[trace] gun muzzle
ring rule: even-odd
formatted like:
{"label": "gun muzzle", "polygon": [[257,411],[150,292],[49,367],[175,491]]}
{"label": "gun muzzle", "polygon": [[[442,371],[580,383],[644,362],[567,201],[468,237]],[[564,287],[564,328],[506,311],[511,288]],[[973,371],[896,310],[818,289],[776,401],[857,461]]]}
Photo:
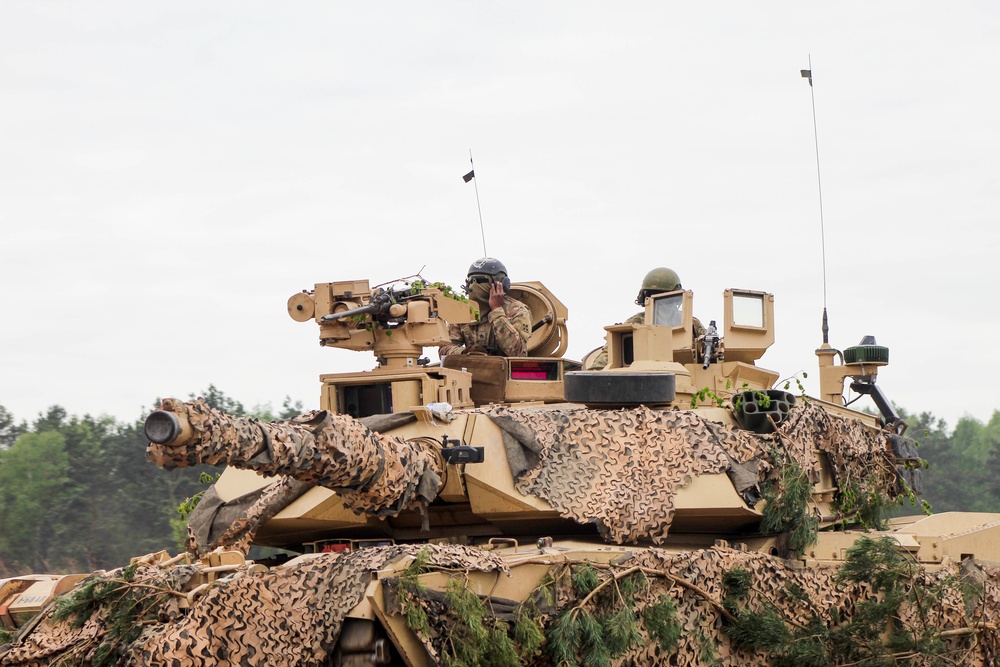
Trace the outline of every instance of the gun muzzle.
{"label": "gun muzzle", "polygon": [[144,423],[144,433],[150,442],[161,445],[183,445],[191,438],[192,428],[186,416],[177,413],[174,399],[164,399],[162,409],[152,412],[146,419]]}
{"label": "gun muzzle", "polygon": [[150,414],[146,419],[144,425],[144,431],[147,438],[152,442],[159,444],[166,444],[175,440],[181,435],[181,427],[180,422],[176,415],[167,411],[158,410]]}

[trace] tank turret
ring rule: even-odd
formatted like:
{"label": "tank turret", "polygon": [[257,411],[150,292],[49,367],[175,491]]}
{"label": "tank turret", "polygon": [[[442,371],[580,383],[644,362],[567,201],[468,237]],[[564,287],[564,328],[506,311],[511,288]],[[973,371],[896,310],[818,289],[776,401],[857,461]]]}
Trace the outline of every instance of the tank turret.
{"label": "tank turret", "polygon": [[[323,375],[322,409],[281,424],[227,416],[197,402],[168,401],[147,420],[150,460],[164,467],[225,463],[230,467],[192,518],[198,538],[196,550],[255,543],[301,551],[318,550],[338,540],[461,540],[471,544],[494,538],[534,539],[562,535],[621,544],[710,544],[719,538],[779,543],[779,536],[762,535],[766,493],[781,466],[794,463],[809,480],[807,514],[820,530],[852,519],[839,496],[839,481],[851,478],[863,493],[877,490],[891,500],[908,490],[900,471],[918,461],[911,448],[891,445],[876,416],[817,406],[773,385],[779,375],[755,364],[774,339],[772,294],[734,289],[724,291],[721,335],[714,323],[696,338],[692,292],[682,290],[652,295],[646,300],[646,323],[608,326],[608,365],[601,371],[581,371],[578,363],[551,357],[508,358],[471,355],[451,355],[442,366],[380,366],[367,372]],[[446,338],[441,303],[459,304],[458,314],[471,312],[440,285],[368,290],[367,281],[318,284],[307,300],[304,293],[289,300],[289,311],[297,321],[317,320],[325,344],[379,353]],[[515,294],[537,295],[538,322],[565,322],[566,313],[538,282]],[[261,517],[265,498],[267,517],[225,545],[234,510]],[[275,492],[276,479],[295,479],[296,493]],[[442,371],[447,371],[452,392],[434,382]],[[530,349],[551,351],[550,341]]]}

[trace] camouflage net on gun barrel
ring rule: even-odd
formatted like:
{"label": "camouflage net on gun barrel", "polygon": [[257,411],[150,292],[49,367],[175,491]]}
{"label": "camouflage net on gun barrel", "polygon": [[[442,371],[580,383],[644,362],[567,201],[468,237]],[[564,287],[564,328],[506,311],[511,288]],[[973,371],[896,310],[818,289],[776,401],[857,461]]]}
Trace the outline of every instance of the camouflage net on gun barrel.
{"label": "camouflage net on gun barrel", "polygon": [[241,551],[246,556],[259,528],[289,504],[314,486],[283,475],[267,486],[234,499],[231,503],[223,501],[216,492],[214,485],[207,490],[188,519],[185,551],[196,558],[218,548]]}
{"label": "camouflage net on gun barrel", "polygon": [[257,419],[231,416],[210,407],[202,400],[186,402],[165,398],[162,409],[185,417],[192,428],[193,435],[187,442],[167,445],[150,443],[147,449],[147,459],[164,468],[189,467],[202,463],[215,464],[225,463],[271,475],[285,475],[304,483],[317,485],[336,490],[351,510],[382,516],[424,506],[435,498],[440,487],[444,461],[423,447],[391,436],[376,433],[351,417],[319,411],[308,412],[287,422],[262,422]]}

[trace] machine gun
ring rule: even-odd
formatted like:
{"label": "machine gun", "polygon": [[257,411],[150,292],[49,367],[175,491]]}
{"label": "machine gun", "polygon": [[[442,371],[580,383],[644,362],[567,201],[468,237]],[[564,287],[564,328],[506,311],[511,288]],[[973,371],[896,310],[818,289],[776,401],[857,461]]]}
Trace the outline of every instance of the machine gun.
{"label": "machine gun", "polygon": [[288,301],[288,312],[293,319],[302,323],[314,318],[320,328],[320,345],[362,351],[369,350],[375,353],[381,367],[407,367],[416,364],[424,347],[432,347],[448,342],[448,324],[468,323],[477,320],[478,308],[439,283],[429,284],[423,281],[414,281],[402,287],[377,287],[371,289],[367,280],[315,284],[313,290],[295,294]]}
{"label": "machine gun", "polygon": [[709,365],[714,361],[717,356],[720,339],[716,326],[716,321],[712,319],[703,337],[702,347],[703,365],[703,369],[708,369]]}
{"label": "machine gun", "polygon": [[478,316],[478,308],[443,284],[416,280],[400,285],[370,287],[368,280],[316,283],[314,289],[297,293],[288,299],[288,314],[299,323],[314,320],[319,327],[320,346],[374,352],[378,366],[370,371],[321,375],[322,388],[321,405],[332,412],[347,414],[357,417],[403,410],[433,402],[446,402],[456,407],[470,407],[470,375],[456,370],[428,367],[429,360],[421,355],[425,347],[436,347],[449,342],[448,325],[474,322]]}
{"label": "machine gun", "polygon": [[426,300],[428,297],[422,283],[417,286],[398,289],[377,287],[372,291],[367,305],[344,310],[339,310],[318,318],[322,324],[348,318],[369,315],[373,315],[372,319],[379,322],[388,328],[405,323],[407,312],[406,302],[413,300]]}

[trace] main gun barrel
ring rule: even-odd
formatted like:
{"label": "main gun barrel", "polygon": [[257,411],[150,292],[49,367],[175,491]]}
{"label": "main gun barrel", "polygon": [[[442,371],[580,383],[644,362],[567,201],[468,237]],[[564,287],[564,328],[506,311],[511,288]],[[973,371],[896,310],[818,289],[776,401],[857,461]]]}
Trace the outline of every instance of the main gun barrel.
{"label": "main gun barrel", "polygon": [[223,464],[256,471],[265,475],[283,475],[335,490],[353,510],[382,516],[394,515],[403,510],[431,502],[441,488],[445,465],[440,453],[423,442],[412,442],[372,431],[350,416],[318,411],[307,413],[286,422],[262,422],[253,418],[237,417],[209,407],[203,400],[185,402],[175,399],[164,399],[160,409],[147,418],[144,431],[150,440],[146,458],[163,468],[191,467],[200,464]]}

